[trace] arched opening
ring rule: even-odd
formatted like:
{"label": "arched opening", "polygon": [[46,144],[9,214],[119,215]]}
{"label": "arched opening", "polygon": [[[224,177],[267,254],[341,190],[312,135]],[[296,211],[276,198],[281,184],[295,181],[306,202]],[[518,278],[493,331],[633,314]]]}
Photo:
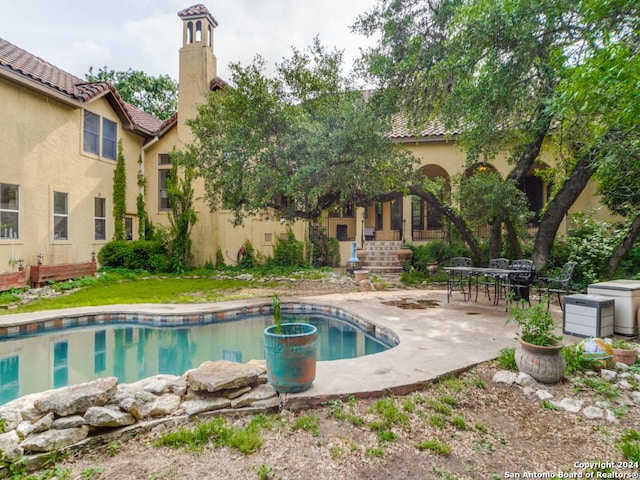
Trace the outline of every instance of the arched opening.
{"label": "arched opening", "polygon": [[[444,238],[445,234],[442,216],[436,212],[434,208],[428,205],[426,201],[416,196],[412,196],[411,201],[411,216],[412,236],[413,240],[425,240],[437,238]],[[448,173],[441,167],[436,165],[425,165],[418,170],[424,177],[433,180],[442,179],[443,183],[443,188],[440,194],[442,200],[448,199],[450,193],[451,187]]]}
{"label": "arched opening", "polygon": [[195,42],[197,43],[201,43],[202,41],[202,23],[201,21],[197,21],[196,23],[195,38]]}
{"label": "arched opening", "polygon": [[187,36],[186,38],[186,42],[187,44],[191,44],[193,41],[193,23],[191,22],[187,22],[186,29]]}
{"label": "arched opening", "polygon": [[537,228],[540,220],[540,213],[551,195],[552,189],[552,184],[546,184],[539,173],[549,168],[547,164],[536,163],[527,174],[523,180],[518,184],[518,188],[526,194],[529,202],[529,208],[533,214],[529,219],[529,224],[530,228]]}
{"label": "arched opening", "polygon": [[211,48],[212,48],[213,42],[213,31],[210,25],[209,24],[207,31],[207,45]]}

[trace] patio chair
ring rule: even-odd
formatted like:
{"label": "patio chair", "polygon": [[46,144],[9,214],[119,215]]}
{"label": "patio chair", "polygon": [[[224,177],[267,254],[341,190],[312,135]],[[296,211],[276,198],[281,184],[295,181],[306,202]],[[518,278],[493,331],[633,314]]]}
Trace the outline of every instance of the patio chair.
{"label": "patio chair", "polygon": [[[484,285],[485,294],[491,302],[491,287],[494,291],[494,296],[493,303],[497,304],[500,294],[502,284],[504,278],[504,274],[498,273],[485,272],[482,276],[477,278],[476,285],[476,300],[477,302],[478,290],[479,285]],[[504,270],[508,268],[509,262],[508,258],[493,258],[489,260],[488,269],[495,269]]]}
{"label": "patio chair", "polygon": [[510,292],[507,294],[509,298],[507,304],[512,300],[519,301],[526,301],[531,307],[530,296],[530,292],[531,286],[535,284],[536,280],[536,275],[533,261],[524,259],[522,259],[513,261],[510,267],[511,272],[507,276],[505,288]]}
{"label": "patio chair", "polygon": [[458,289],[462,292],[464,301],[470,296],[470,281],[471,275],[472,259],[468,257],[453,257],[450,262],[450,267],[455,267],[461,269],[452,270],[448,271],[447,294],[447,301],[449,302],[452,292]]}
{"label": "patio chair", "polygon": [[548,308],[552,294],[556,294],[562,311],[564,311],[563,301],[562,303],[561,295],[567,295],[570,290],[570,283],[574,273],[577,262],[566,262],[557,277],[539,277],[538,292],[542,298],[543,294],[547,296],[547,306]]}

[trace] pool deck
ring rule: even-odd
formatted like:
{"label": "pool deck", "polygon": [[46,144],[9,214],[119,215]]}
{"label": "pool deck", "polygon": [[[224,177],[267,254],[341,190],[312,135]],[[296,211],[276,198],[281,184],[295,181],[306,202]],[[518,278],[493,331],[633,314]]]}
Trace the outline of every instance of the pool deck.
{"label": "pool deck", "polygon": [[[382,396],[391,393],[402,394],[416,390],[443,375],[466,369],[476,364],[495,358],[504,347],[515,346],[515,325],[504,325],[508,315],[503,305],[493,306],[481,293],[477,301],[463,301],[458,291],[448,304],[445,290],[419,290],[413,289],[333,294],[317,296],[282,297],[283,302],[325,305],[336,307],[358,316],[376,325],[393,330],[400,340],[399,345],[387,351],[352,359],[318,362],[315,382],[306,392],[286,395],[285,403],[288,408],[306,407],[337,398]],[[83,314],[117,312],[122,313],[132,312],[158,314],[180,314],[209,312],[270,303],[268,298],[227,302],[194,304],[146,304],[91,307],[0,316],[0,326],[26,323],[68,314]],[[425,300],[436,302],[437,306],[421,309],[408,309],[382,303],[403,300],[410,302]],[[551,305],[554,320],[561,324],[562,315],[558,305]]]}

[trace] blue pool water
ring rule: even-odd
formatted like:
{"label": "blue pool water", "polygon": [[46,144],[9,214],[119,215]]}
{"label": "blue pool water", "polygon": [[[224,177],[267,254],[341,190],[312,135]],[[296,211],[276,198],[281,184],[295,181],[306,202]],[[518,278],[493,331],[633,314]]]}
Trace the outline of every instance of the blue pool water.
{"label": "blue pool water", "polygon": [[[0,339],[0,405],[27,394],[84,382],[102,377],[117,376],[120,383],[130,383],[158,374],[180,375],[206,361],[223,359],[238,362],[264,358],[263,332],[265,328],[273,323],[271,315],[263,315],[193,326],[153,326],[128,323],[110,323],[81,327],[52,329],[43,333]],[[379,338],[348,321],[317,313],[283,313],[283,320],[310,323],[318,328],[318,361],[344,359],[377,353],[392,347],[394,342]]]}

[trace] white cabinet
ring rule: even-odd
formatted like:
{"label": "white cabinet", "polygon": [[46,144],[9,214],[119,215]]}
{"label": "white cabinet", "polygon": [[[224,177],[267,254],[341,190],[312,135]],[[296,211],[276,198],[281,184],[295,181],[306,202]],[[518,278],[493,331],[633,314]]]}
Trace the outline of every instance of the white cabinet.
{"label": "white cabinet", "polygon": [[640,306],[640,281],[620,279],[588,285],[588,294],[600,295],[615,300],[615,321],[614,330],[617,334],[629,336],[635,336],[639,332],[638,328],[637,313]]}

